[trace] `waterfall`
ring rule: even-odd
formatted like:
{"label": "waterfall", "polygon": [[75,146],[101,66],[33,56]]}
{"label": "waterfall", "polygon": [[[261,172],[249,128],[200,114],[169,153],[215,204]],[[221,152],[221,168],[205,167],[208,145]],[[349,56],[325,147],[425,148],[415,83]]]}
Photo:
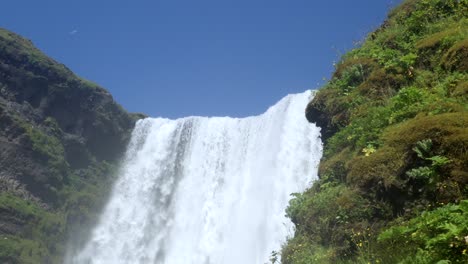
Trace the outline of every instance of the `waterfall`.
{"label": "waterfall", "polygon": [[196,264],[266,264],[273,250],[279,250],[287,237],[293,235],[293,225],[284,215],[291,193],[304,191],[317,176],[317,167],[322,151],[319,128],[307,122],[304,116],[304,108],[314,94],[310,90],[301,94],[288,95],[261,115],[244,118],[214,117],[190,117],[173,120],[161,118],[148,118],[138,121],[132,135],[123,164],[108,202],[87,244],[66,262],[76,264],[117,264],[121,263]]}

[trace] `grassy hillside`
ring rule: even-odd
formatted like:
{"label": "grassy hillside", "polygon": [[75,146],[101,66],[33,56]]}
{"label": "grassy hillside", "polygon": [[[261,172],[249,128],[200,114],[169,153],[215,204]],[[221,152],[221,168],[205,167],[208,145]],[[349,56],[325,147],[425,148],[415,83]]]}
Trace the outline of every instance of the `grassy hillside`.
{"label": "grassy hillside", "polygon": [[295,234],[282,249],[283,264],[310,263],[468,263],[468,27],[468,0],[407,0],[389,14],[388,19],[359,46],[346,54],[337,65],[331,80],[321,89],[306,109],[307,118],[321,126],[325,142],[324,153],[319,170],[319,180],[306,192],[294,196],[286,212],[296,226]]}

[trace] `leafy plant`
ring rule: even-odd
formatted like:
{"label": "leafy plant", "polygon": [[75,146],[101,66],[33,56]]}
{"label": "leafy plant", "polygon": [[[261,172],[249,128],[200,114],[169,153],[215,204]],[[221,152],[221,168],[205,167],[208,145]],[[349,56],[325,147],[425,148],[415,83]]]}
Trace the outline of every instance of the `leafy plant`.
{"label": "leafy plant", "polygon": [[[466,263],[468,260],[468,200],[462,200],[459,205],[453,204],[449,204],[432,211],[425,212],[419,216],[408,221],[405,221],[382,232],[379,236],[378,240],[387,250],[391,250],[398,259],[392,259],[393,262],[412,263],[416,260],[420,261],[419,263]],[[388,259],[382,251],[382,257]]]}
{"label": "leafy plant", "polygon": [[406,172],[406,173],[410,178],[427,181],[430,185],[437,181],[436,176],[438,176],[437,170],[441,167],[451,162],[447,157],[436,155],[432,155],[432,148],[433,144],[431,139],[426,139],[417,142],[413,150],[419,158],[427,161],[431,161],[431,164],[428,166],[424,166],[418,167]]}

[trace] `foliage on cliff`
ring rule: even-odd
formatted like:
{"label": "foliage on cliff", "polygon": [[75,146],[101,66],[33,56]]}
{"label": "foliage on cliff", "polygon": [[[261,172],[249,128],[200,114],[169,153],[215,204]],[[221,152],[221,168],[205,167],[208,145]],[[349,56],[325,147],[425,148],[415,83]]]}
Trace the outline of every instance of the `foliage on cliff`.
{"label": "foliage on cliff", "polygon": [[115,165],[124,150],[135,121],[139,116],[129,114],[120,107],[106,90],[88,81],[79,78],[63,65],[49,58],[33,46],[30,41],[4,29],[0,29],[0,263],[61,263],[69,236],[74,236],[73,240],[79,242],[86,237],[86,228],[95,221],[98,210],[105,200],[115,169]]}
{"label": "foliage on cliff", "polygon": [[331,80],[319,91],[306,110],[306,118],[322,127],[324,142],[324,155],[319,168],[319,180],[306,192],[294,196],[286,212],[296,226],[296,233],[282,248],[282,264],[301,263],[468,263],[468,257],[468,111],[468,0],[407,0],[391,12],[383,25],[369,36],[360,46],[347,53],[337,65]]}

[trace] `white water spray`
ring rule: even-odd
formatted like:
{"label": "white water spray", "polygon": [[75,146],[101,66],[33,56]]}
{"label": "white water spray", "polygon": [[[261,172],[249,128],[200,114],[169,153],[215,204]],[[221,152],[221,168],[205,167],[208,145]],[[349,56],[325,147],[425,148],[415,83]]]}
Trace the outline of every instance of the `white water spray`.
{"label": "white water spray", "polygon": [[67,262],[77,264],[117,264],[121,263],[193,264],[262,264],[267,262],[272,251],[279,250],[286,237],[293,234],[292,224],[284,215],[291,193],[303,191],[316,177],[317,167],[321,154],[321,145],[319,129],[315,125],[308,123],[304,116],[304,109],[311,96],[309,91],[301,94],[288,95],[262,115],[240,119],[224,117],[191,117],[174,120],[147,118],[138,122],[133,132],[120,175],[114,187],[109,201],[84,248]]}

